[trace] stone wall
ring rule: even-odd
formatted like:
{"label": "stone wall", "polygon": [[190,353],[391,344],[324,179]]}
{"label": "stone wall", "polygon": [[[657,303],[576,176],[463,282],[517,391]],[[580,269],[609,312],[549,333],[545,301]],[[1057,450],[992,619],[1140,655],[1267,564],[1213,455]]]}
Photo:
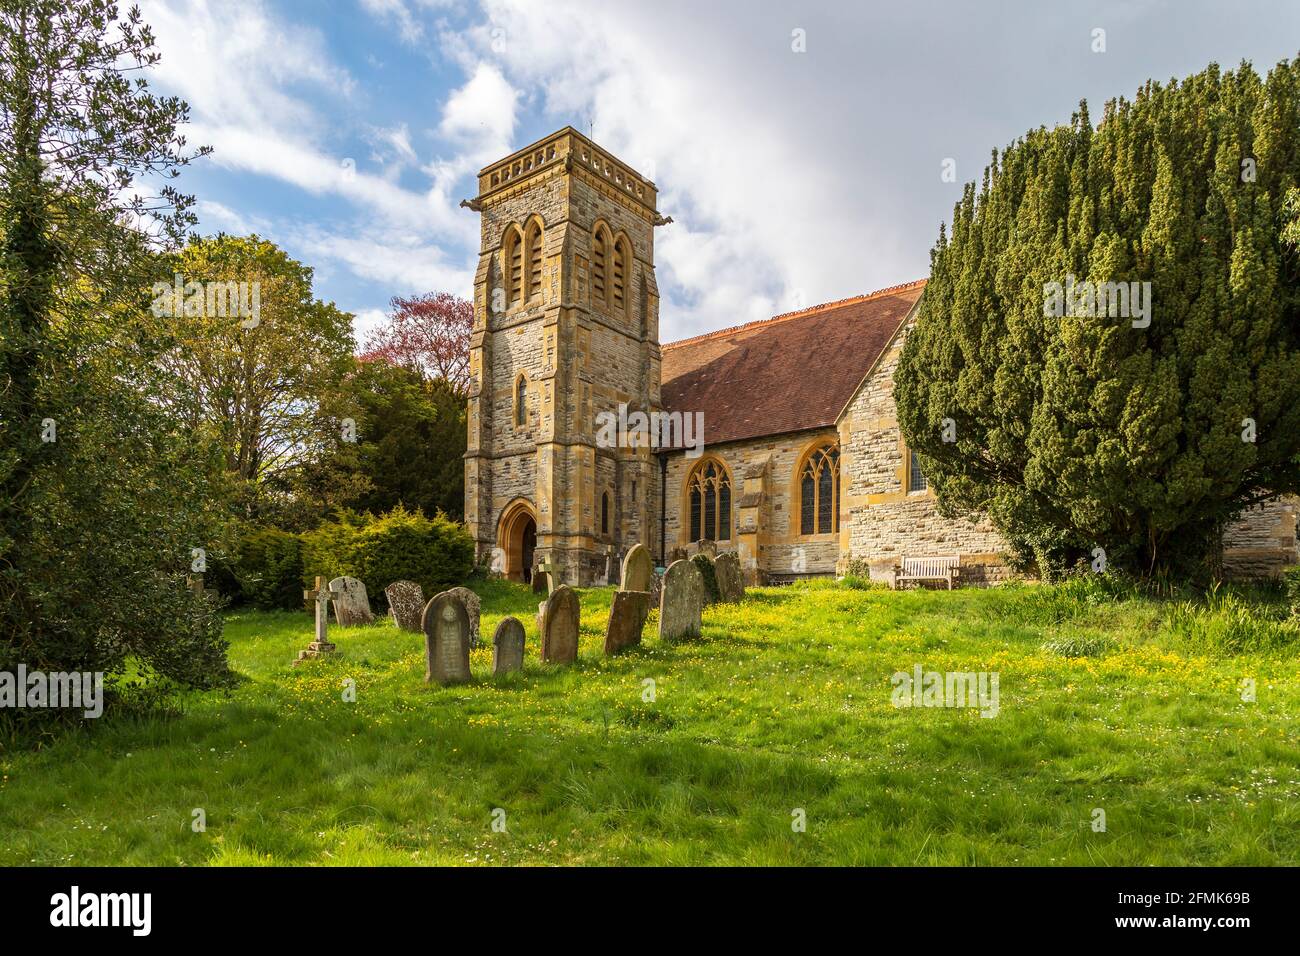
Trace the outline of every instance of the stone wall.
{"label": "stone wall", "polygon": [[839,422],[843,491],[839,573],[867,570],[872,578],[884,581],[902,556],[961,555],[963,583],[985,583],[1005,579],[1009,574],[1002,556],[1006,546],[987,520],[949,519],[939,515],[932,490],[908,491],[910,456],[900,433],[893,394],[893,378],[906,334],[915,320],[915,309],[850,402]]}
{"label": "stone wall", "polygon": [[[838,437],[833,427],[708,446],[700,458],[692,459],[677,451],[670,455],[667,478],[668,504],[666,540],[668,549],[690,545],[688,478],[707,458],[721,462],[730,473],[732,486],[732,539],[718,543],[719,550],[738,550],[747,583],[807,576],[825,576],[835,574],[840,543],[837,534],[799,535],[797,470],[808,451]],[[652,552],[658,553],[658,537]]]}
{"label": "stone wall", "polygon": [[1225,533],[1223,563],[1226,576],[1237,578],[1275,577],[1283,568],[1300,563],[1300,550],[1297,539],[1297,514],[1300,510],[1300,500],[1293,496],[1280,496],[1253,506],[1229,526]]}
{"label": "stone wall", "polygon": [[[659,398],[658,298],[653,255],[655,186],[567,127],[480,173],[481,259],[475,282],[475,328],[471,344],[466,471],[466,520],[482,555],[504,546],[501,516],[514,503],[524,501],[537,516],[537,560],[549,559],[565,583],[586,585],[603,577],[607,548],[620,552],[649,537],[655,497],[655,465],[648,447],[602,446],[598,427],[603,413],[617,414],[621,404],[642,412],[657,409]],[[510,265],[505,239],[516,225],[525,235],[530,222],[543,226],[541,291],[499,309]],[[608,229],[605,297],[598,297],[591,275],[596,228]],[[615,239],[626,249],[622,304],[613,297]],[[528,413],[524,424],[515,424],[516,388],[521,376],[527,381]],[[610,528],[602,530],[601,501],[606,492],[611,496]]]}

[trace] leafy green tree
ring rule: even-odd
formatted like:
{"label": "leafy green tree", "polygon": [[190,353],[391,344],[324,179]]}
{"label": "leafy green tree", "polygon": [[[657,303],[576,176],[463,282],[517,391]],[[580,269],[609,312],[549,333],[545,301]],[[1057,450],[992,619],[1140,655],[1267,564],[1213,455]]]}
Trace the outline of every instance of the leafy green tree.
{"label": "leafy green tree", "polygon": [[[1069,126],[1031,131],[994,158],[979,188],[969,183],[954,211],[951,238],[941,229],[918,322],[906,342],[895,380],[903,436],[917,452],[945,513],[987,513],[1020,559],[1050,573],[1104,553],[1108,565],[1144,573],[1213,571],[1222,527],[1242,509],[1272,494],[1300,489],[1300,333],[1296,251],[1282,231],[1296,214],[1285,202],[1300,176],[1300,64],[1283,61],[1262,80],[1248,64],[1223,74],[1216,65],[1180,83],[1147,83],[1133,99],[1107,102],[1103,121],[1094,129],[1084,105]],[[1078,283],[1123,283],[1140,297],[1150,283],[1146,316],[1114,286],[1102,305],[1084,296],[1058,310],[1071,276]]]}
{"label": "leafy green tree", "polygon": [[157,61],[150,33],[135,10],[120,18],[115,5],[97,0],[6,0],[0,4],[0,669],[87,670],[119,675],[133,656],[145,673],[204,688],[226,678],[225,649],[215,605],[188,590],[185,577],[219,531],[202,450],[167,409],[183,407],[188,388],[158,366],[156,358],[172,345],[167,331],[146,320],[154,245],[178,241],[192,221],[191,199],[168,185],[146,195],[151,174],[173,177],[193,156],[176,130],[188,117],[184,102],[152,95],[141,72]]}
{"label": "leafy green tree", "polygon": [[357,409],[345,384],[355,365],[350,315],[313,296],[313,271],[259,236],[196,238],[165,261],[153,291],[152,311],[172,328],[178,344],[162,362],[169,373],[192,384],[193,394],[174,408],[184,427],[216,443],[236,492],[238,513],[244,519],[301,523],[304,513],[317,516],[364,491],[355,471]]}
{"label": "leafy green tree", "polygon": [[361,412],[359,466],[370,488],[353,503],[357,509],[381,513],[402,506],[431,515],[441,512],[460,521],[463,516],[464,486],[464,455],[467,445],[466,400],[452,383],[442,378],[426,379],[418,369],[377,359],[363,362],[352,384]]}

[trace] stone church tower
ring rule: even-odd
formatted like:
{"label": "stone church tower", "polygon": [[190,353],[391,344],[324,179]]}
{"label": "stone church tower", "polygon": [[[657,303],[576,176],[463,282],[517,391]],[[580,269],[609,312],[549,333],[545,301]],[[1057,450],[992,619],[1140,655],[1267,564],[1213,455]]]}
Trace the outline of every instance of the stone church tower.
{"label": "stone church tower", "polygon": [[550,560],[561,582],[582,585],[603,582],[610,553],[614,561],[635,542],[653,548],[655,516],[659,514],[659,467],[651,450],[598,439],[604,414],[660,409],[660,350],[658,338],[658,294],[654,270],[654,227],[665,222],[657,213],[655,185],[569,126],[481,170],[476,199],[462,203],[481,214],[481,251],[475,281],[466,462],[466,520],[480,555],[513,580],[529,580],[536,565]]}

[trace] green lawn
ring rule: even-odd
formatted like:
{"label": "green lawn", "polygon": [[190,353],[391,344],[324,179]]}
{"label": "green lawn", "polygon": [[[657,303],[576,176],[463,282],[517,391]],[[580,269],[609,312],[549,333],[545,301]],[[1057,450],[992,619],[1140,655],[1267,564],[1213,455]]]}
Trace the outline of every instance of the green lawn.
{"label": "green lawn", "polygon": [[[1228,605],[1213,614],[1146,599],[1113,600],[1093,587],[1036,587],[900,593],[826,584],[752,590],[744,605],[707,610],[702,640],[664,645],[652,614],[642,647],[610,660],[601,653],[609,590],[582,592],[583,636],[579,664],[558,669],[538,663],[534,597],[520,586],[483,585],[485,639],[507,612],[521,617],[529,634],[526,671],[503,680],[490,678],[490,648],[473,653],[474,684],[444,689],[423,684],[423,638],[382,625],[332,631],[341,653],[294,669],[289,663],[312,636],[308,613],[231,613],[227,627],[233,666],[248,679],[234,691],[191,696],[179,718],[106,718],[41,750],[0,754],[0,864],[1153,864],[1295,864],[1300,862],[1300,643],[1281,609]],[[995,671],[999,676],[999,712],[893,706],[890,676],[920,663],[926,671]],[[1256,680],[1256,701],[1242,701],[1243,678]],[[192,832],[193,809],[206,812],[206,832]],[[1093,832],[1093,809],[1106,811],[1106,832]],[[356,681],[355,703],[342,699],[347,678]],[[807,817],[804,833],[791,828],[798,809]],[[496,809],[504,810],[505,832],[492,829]]]}

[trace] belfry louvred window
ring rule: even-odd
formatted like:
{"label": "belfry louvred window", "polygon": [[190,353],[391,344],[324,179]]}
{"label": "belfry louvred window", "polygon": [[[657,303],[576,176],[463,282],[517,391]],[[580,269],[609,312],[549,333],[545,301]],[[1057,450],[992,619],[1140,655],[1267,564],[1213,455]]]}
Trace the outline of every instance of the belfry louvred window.
{"label": "belfry louvred window", "polygon": [[593,235],[592,258],[592,303],[602,306],[606,306],[608,261],[610,250],[610,244],[608,232],[603,225],[597,225]]}
{"label": "belfry louvred window", "polygon": [[524,245],[523,238],[517,226],[512,226],[507,230],[504,242],[504,267],[506,275],[507,306],[514,306],[523,301],[524,281]]}
{"label": "belfry louvred window", "polygon": [[626,240],[621,237],[614,243],[611,291],[611,309],[617,314],[622,315],[626,310],[626,281],[629,261],[630,257]]}
{"label": "belfry louvred window", "polygon": [[542,289],[542,229],[540,223],[535,220],[529,224],[525,239],[527,258],[527,271],[528,299],[540,297]]}
{"label": "belfry louvred window", "polygon": [[840,488],[839,455],[838,447],[832,442],[818,447],[811,451],[805,459],[799,473],[800,533],[804,535],[831,533],[838,530]]}
{"label": "belfry louvred window", "polygon": [[689,525],[691,542],[705,539],[723,541],[731,539],[732,518],[731,513],[731,478],[725,467],[717,460],[707,459],[695,466],[688,481],[690,521]]}

